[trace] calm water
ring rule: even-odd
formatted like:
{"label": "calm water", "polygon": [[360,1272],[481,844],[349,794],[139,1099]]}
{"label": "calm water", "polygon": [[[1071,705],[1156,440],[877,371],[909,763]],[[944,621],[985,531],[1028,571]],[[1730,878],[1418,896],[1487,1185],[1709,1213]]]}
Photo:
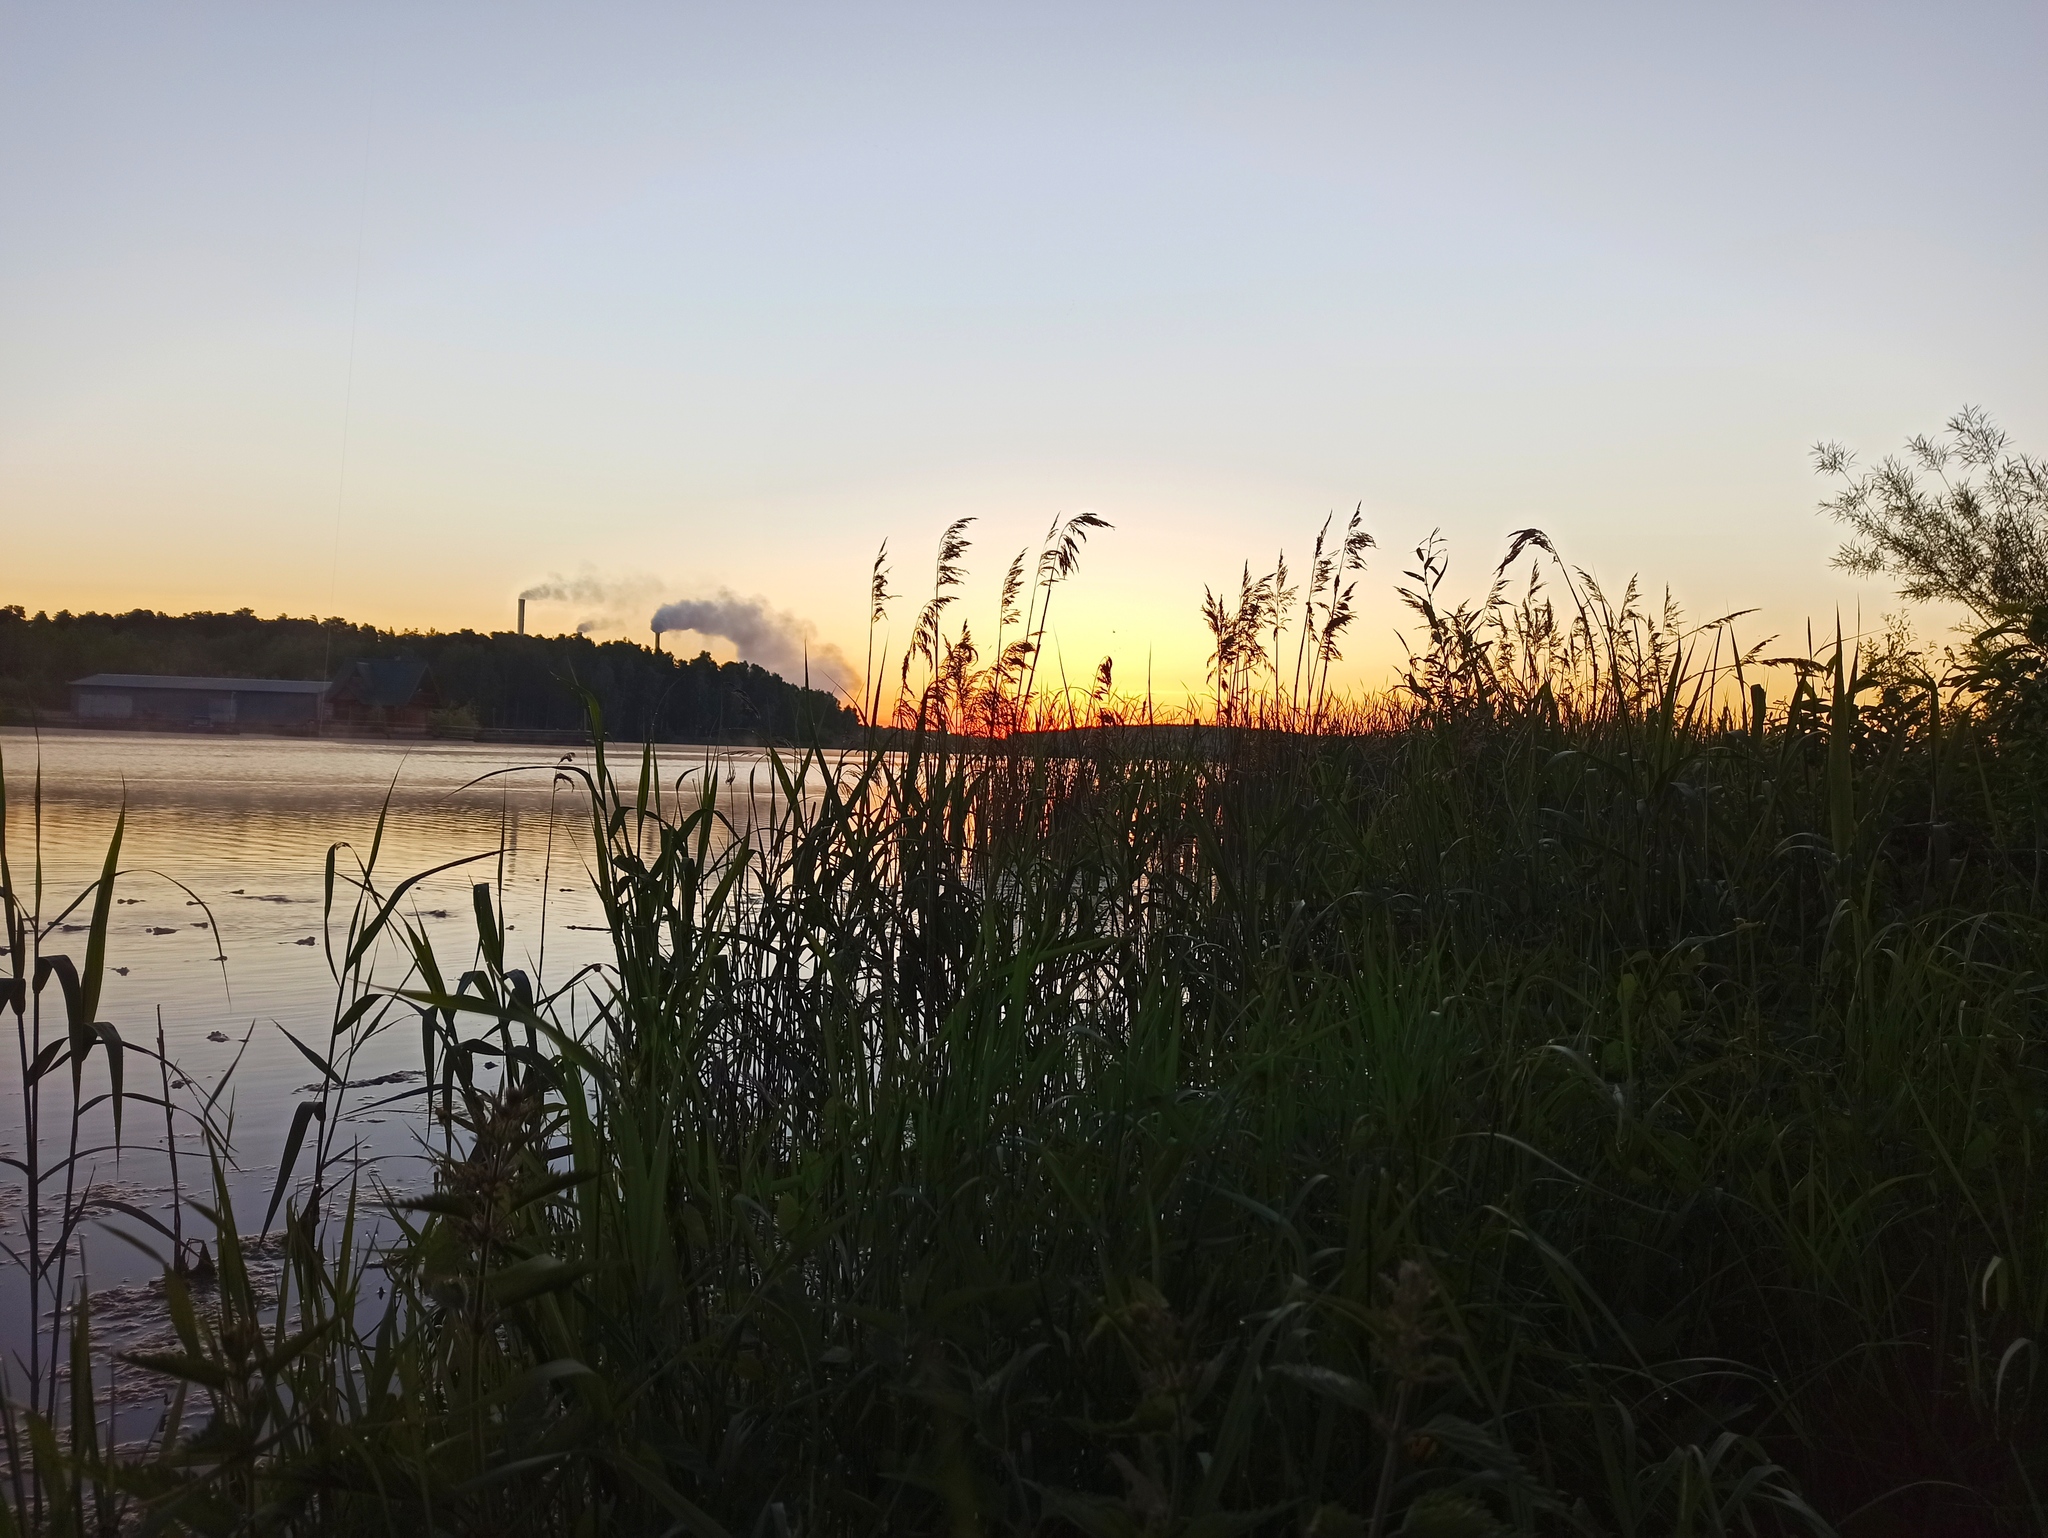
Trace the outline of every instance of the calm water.
{"label": "calm water", "polygon": [[[185,1084],[173,1099],[208,1094],[233,1070],[219,1103],[232,1108],[237,1212],[244,1230],[260,1223],[295,1106],[313,1094],[317,1073],[284,1032],[324,1048],[335,1011],[335,986],[322,937],[322,873],[329,846],[342,842],[341,871],[369,858],[380,809],[390,803],[374,879],[386,892],[407,876],[467,855],[488,857],[419,883],[404,904],[433,938],[444,976],[458,977],[476,955],[472,884],[491,883],[507,920],[507,962],[552,985],[611,954],[586,874],[588,822],[580,787],[554,788],[549,767],[562,756],[587,766],[588,750],[97,733],[31,734],[0,729],[7,789],[8,851],[17,890],[31,903],[39,851],[44,919],[54,918],[97,877],[122,807],[127,815],[100,1015],[130,1041],[154,1043],[158,1022]],[[81,1162],[99,1189],[151,1211],[168,1212],[170,1187],[160,1112],[129,1106],[124,1150]],[[149,1315],[150,1262],[100,1226],[83,1234],[84,1262],[111,1322]],[[391,1185],[417,1184],[420,1121],[406,1103],[355,1117],[347,1135]],[[357,1107],[418,1082],[418,1026],[397,1018],[391,1031],[369,1042],[347,1069]],[[750,758],[666,749],[663,778],[715,776],[729,816],[747,821]],[[24,1346],[28,1312],[18,1272],[0,1273],[0,1340],[11,1353]],[[0,1072],[0,1154],[20,1158],[23,1135],[18,1065]],[[17,1239],[24,1205],[17,1175],[0,1168],[0,1235]],[[89,900],[45,944],[83,963]],[[385,983],[402,983],[407,958],[387,943],[372,968]],[[62,1076],[43,1113],[51,1127],[69,1111],[69,1076]],[[62,1030],[62,1005],[53,986],[45,1035]],[[337,948],[346,932],[348,893],[336,891]],[[204,1160],[187,1158],[182,1171],[189,1198],[195,1165],[204,1179]],[[41,767],[40,850],[31,800]],[[111,1141],[111,1124],[99,1116],[91,1141]],[[96,1055],[86,1093],[105,1086]],[[144,1077],[142,1060],[130,1057],[129,1086]],[[471,782],[522,764],[530,771]]]}

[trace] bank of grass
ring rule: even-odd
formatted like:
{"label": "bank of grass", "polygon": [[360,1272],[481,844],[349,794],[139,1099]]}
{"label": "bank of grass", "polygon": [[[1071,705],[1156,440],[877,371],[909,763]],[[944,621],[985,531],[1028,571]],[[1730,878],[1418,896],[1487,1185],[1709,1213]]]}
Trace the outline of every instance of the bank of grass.
{"label": "bank of grass", "polygon": [[[1259,715],[1243,682],[1230,708],[1270,729],[1190,736],[1110,727],[1048,739],[893,739],[907,751],[780,759],[765,826],[731,828],[703,781],[603,759],[582,779],[616,964],[542,995],[505,961],[501,920],[483,887],[474,959],[436,958],[375,865],[330,915],[340,987],[333,1060],[373,1029],[419,1032],[445,1147],[433,1192],[396,1204],[400,1241],[373,1255],[355,1241],[373,1192],[348,1178],[339,1095],[302,1120],[301,1169],[324,1160],[310,1201],[286,1201],[283,1296],[258,1295],[230,1220],[212,1282],[166,1278],[181,1349],[149,1360],[181,1397],[148,1449],[111,1458],[85,1417],[11,1415],[6,1527],[48,1532],[607,1533],[1559,1534],[2033,1532],[2048,1526],[2039,1348],[2048,1301],[2042,804],[2035,739],[1955,692],[1825,652],[1768,711],[1703,641],[1690,652],[1621,606],[1587,653],[1484,651],[1447,615],[1400,698],[1349,732],[1340,707]],[[361,976],[376,931],[408,937],[411,976]]]}

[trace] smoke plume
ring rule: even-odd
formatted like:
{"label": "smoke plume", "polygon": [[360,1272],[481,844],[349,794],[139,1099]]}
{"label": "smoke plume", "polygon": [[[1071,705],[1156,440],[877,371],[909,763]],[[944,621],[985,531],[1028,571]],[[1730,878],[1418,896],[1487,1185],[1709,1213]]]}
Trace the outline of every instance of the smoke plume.
{"label": "smoke plume", "polygon": [[793,616],[772,611],[762,599],[743,599],[723,589],[715,597],[666,603],[655,611],[649,624],[657,635],[678,630],[730,641],[742,659],[791,681],[801,681],[807,663],[813,685],[842,690],[856,675],[839,649],[811,641],[813,626]]}
{"label": "smoke plume", "polygon": [[663,584],[651,577],[611,578],[587,571],[571,578],[555,574],[526,588],[517,597],[528,602],[573,604],[581,611],[573,632],[586,635],[594,631],[637,632],[635,613],[644,612],[644,604],[659,596]]}
{"label": "smoke plume", "polygon": [[616,585],[589,573],[575,578],[553,576],[522,591],[518,596],[521,600],[573,602],[587,604],[600,604],[608,602]]}

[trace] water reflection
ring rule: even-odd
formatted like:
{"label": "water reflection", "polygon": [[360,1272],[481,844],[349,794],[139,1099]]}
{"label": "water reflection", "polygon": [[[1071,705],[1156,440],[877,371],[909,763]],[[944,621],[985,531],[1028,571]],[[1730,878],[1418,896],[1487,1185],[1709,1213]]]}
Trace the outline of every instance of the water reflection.
{"label": "water reflection", "polygon": [[[317,1090],[317,1073],[290,1036],[326,1052],[337,998],[323,919],[329,849],[336,844],[336,955],[353,898],[345,879],[374,857],[376,884],[388,892],[407,876],[471,855],[475,862],[427,878],[408,892],[404,908],[431,936],[445,976],[460,976],[477,954],[472,884],[488,883],[506,924],[507,961],[548,986],[611,954],[589,877],[590,823],[581,784],[556,784],[555,762],[588,767],[589,753],[466,744],[403,744],[83,732],[44,736],[0,729],[7,793],[7,848],[17,894],[49,922],[96,879],[118,819],[126,815],[99,1016],[129,1041],[154,1043],[159,1028],[177,1072],[171,1098],[191,1104],[216,1091],[238,1155],[230,1186],[245,1229],[261,1221],[294,1107]],[[422,1120],[402,1093],[419,1075],[419,1031],[398,1017],[349,1061],[349,1145],[385,1180],[416,1179]],[[166,1211],[171,1196],[162,1122],[131,1103],[118,1152],[105,1106],[88,1115],[86,1146],[107,1145],[80,1165],[80,1180],[145,1210]],[[722,810],[743,829],[765,804],[751,789],[768,784],[760,759],[669,749],[657,767],[663,783],[716,784]],[[144,1256],[88,1227],[81,1237],[93,1288],[114,1308],[144,1319],[152,1267]],[[18,1270],[0,1272],[0,1341],[11,1353],[25,1345],[26,1295]],[[21,1159],[24,1125],[19,1072],[0,1074],[0,1155]],[[90,899],[56,923],[44,949],[84,959]],[[370,971],[387,985],[400,982],[409,964],[396,935],[378,941]],[[0,1230],[11,1243],[21,1232],[25,1204],[17,1175],[0,1184]],[[71,1101],[68,1075],[45,1092],[46,1142]],[[206,1178],[203,1150],[180,1139],[186,1197]],[[61,1006],[50,989],[43,1040],[62,1030]],[[130,1059],[131,1090],[142,1064]]]}

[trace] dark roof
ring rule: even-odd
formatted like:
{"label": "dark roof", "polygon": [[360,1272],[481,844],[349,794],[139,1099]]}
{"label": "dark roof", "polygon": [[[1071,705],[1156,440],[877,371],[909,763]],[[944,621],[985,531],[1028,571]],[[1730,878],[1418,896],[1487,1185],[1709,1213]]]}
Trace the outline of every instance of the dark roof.
{"label": "dark roof", "polygon": [[321,681],[247,678],[115,674],[101,673],[72,681],[70,687],[160,690],[219,693],[321,694],[330,686]]}
{"label": "dark roof", "polygon": [[427,664],[423,661],[407,658],[360,659],[342,671],[333,686],[335,698],[378,708],[401,708],[413,703],[427,675]]}

